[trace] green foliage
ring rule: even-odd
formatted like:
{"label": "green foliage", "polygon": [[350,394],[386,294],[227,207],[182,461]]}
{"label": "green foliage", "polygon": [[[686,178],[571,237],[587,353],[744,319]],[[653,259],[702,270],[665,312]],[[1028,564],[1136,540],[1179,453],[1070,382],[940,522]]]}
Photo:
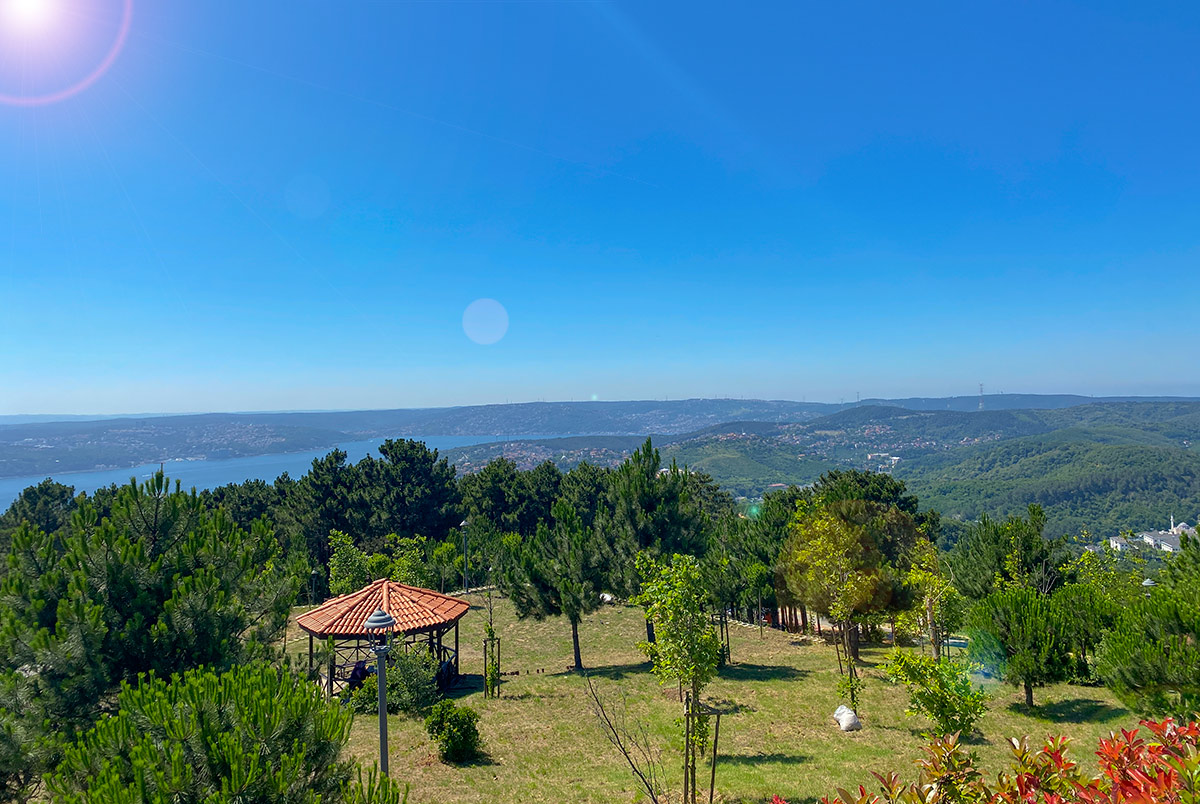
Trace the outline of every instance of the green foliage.
{"label": "green foliage", "polygon": [[675,680],[692,691],[694,700],[698,700],[701,689],[715,677],[723,646],[707,611],[708,594],[704,585],[699,561],[692,556],[676,555],[663,564],[645,554],[640,554],[636,565],[642,578],[642,591],[633,601],[643,606],[656,628],[656,641],[640,643],[640,647],[653,662],[653,670],[662,683]]}
{"label": "green foliage", "polygon": [[125,684],[117,700],[118,713],[102,720],[66,751],[57,770],[46,778],[53,800],[67,804],[101,801],[140,804],[201,801],[216,804],[291,802],[308,804],[373,800],[402,801],[398,788],[379,779],[369,780],[370,793],[351,783],[353,764],[341,756],[350,734],[351,714],[324,700],[317,686],[276,668],[255,663],[219,675],[207,670],[190,671],[167,681],[152,676],[135,685]]}
{"label": "green foliage", "polygon": [[1001,675],[1005,681],[1015,686],[1024,685],[1027,706],[1033,706],[1032,688],[1051,682],[1065,680],[1070,674],[1070,643],[1057,606],[1047,597],[1028,587],[1015,587],[994,593],[976,604],[967,623],[971,634],[970,657],[989,672]]}
{"label": "green foliage", "polygon": [[[11,535],[23,524],[27,524],[47,534],[54,534],[67,525],[77,504],[73,487],[64,485],[47,478],[36,485],[25,488],[0,517],[0,554],[6,554],[10,545]],[[6,570],[0,564],[0,576]]]}
{"label": "green foliage", "polygon": [[660,455],[649,439],[611,474],[607,499],[597,519],[598,527],[612,547],[611,560],[607,575],[610,588],[628,597],[637,594],[640,581],[636,558],[643,551],[656,558],[675,554],[700,555],[703,551],[708,518],[690,501],[687,473],[673,463],[664,473]]}
{"label": "green foliage", "polygon": [[845,674],[839,675],[836,687],[837,693],[839,698],[848,702],[851,709],[858,710],[860,696],[862,691],[865,687],[865,683],[857,674]]}
{"label": "green foliage", "polygon": [[[1155,425],[1137,424],[1136,429],[1120,430],[1089,428],[949,450],[901,463],[898,470],[928,505],[937,508],[946,517],[974,520],[984,514],[1017,515],[1033,500],[1047,511],[1047,531],[1055,535],[1089,530],[1102,534],[1160,526],[1169,511],[1200,511],[1200,496],[1196,481],[1200,474],[1200,455],[1152,432]],[[1144,443],[1148,436],[1156,443]],[[1098,405],[1107,409],[1117,405]]]}
{"label": "green foliage", "polygon": [[516,532],[524,536],[533,535],[539,523],[550,519],[552,503],[558,498],[563,475],[553,463],[547,461],[527,472],[520,471],[513,462],[503,457],[490,462],[478,472],[464,476],[460,482],[463,506],[469,522],[489,522],[492,530],[498,532]]}
{"label": "green foliage", "polygon": [[453,584],[456,578],[461,582],[461,563],[460,546],[449,540],[435,545],[432,550],[429,564],[433,575],[436,579],[439,591],[445,592],[448,584]]}
{"label": "green foliage", "polygon": [[[866,786],[859,786],[856,794],[840,788],[833,799],[821,798],[828,804],[1009,804],[1013,802],[1071,804],[1195,804],[1200,798],[1200,730],[1196,723],[1180,724],[1167,720],[1162,722],[1142,721],[1142,726],[1151,734],[1141,738],[1138,727],[1099,740],[1099,776],[1088,777],[1068,755],[1069,740],[1060,736],[1050,737],[1040,749],[1031,748],[1028,738],[1010,739],[1011,758],[1008,770],[996,774],[994,786],[977,767],[977,757],[960,746],[957,734],[934,739],[916,764],[920,771],[916,782],[904,783],[898,773],[872,773],[879,784],[879,795],[867,792]],[[772,804],[787,804],[776,795]]]}
{"label": "green foliage", "polygon": [[1073,659],[1074,673],[1077,679],[1085,681],[1091,678],[1091,662],[1103,638],[1113,627],[1119,614],[1119,609],[1105,590],[1091,583],[1070,583],[1055,591],[1052,599]]}
{"label": "green foliage", "polygon": [[434,585],[434,577],[425,559],[427,544],[423,536],[399,537],[394,534],[387,535],[384,540],[385,552],[368,554],[354,545],[349,535],[334,530],[330,536],[329,583],[330,593],[336,596],[357,591],[375,580],[386,578],[409,585],[425,588]]}
{"label": "green foliage", "polygon": [[433,707],[425,721],[425,725],[429,735],[438,742],[440,755],[443,760],[456,763],[469,760],[478,755],[482,745],[477,726],[479,715],[474,709],[466,706],[456,706],[452,701],[442,701]]}
{"label": "green foliage", "polygon": [[408,539],[421,533],[440,542],[459,521],[459,492],[454,470],[447,461],[418,441],[389,439],[378,447],[379,457],[367,456],[356,464],[348,464],[345,451],[335,450],[314,461],[309,472],[289,489],[279,507],[281,526],[303,544],[314,563],[324,566],[329,563],[333,546],[328,539],[332,531],[350,534],[354,546],[369,554],[382,552],[389,533]]}
{"label": "green foliage", "polygon": [[[389,714],[417,715],[426,711],[438,701],[440,696],[436,683],[437,666],[435,660],[428,653],[418,647],[412,650],[396,650],[388,656],[386,706]],[[378,712],[378,676],[370,673],[358,689],[345,695],[344,699],[351,710],[357,714],[373,714]]]}
{"label": "green foliage", "polygon": [[1113,629],[1104,636],[1098,653],[1097,674],[1126,704],[1140,712],[1156,715],[1168,714],[1182,717],[1200,711],[1200,544],[1185,537],[1182,551],[1169,562],[1157,586],[1122,611]]}
{"label": "green foliage", "polygon": [[1028,518],[1010,516],[1001,522],[983,515],[946,556],[946,564],[957,588],[968,598],[979,600],[995,591],[1012,587],[1031,588],[1046,596],[1065,582],[1063,567],[1070,561],[1064,539],[1048,540],[1043,536],[1046,519],[1043,509],[1034,503],[1028,507]]}
{"label": "green foliage", "polygon": [[332,595],[338,596],[357,591],[372,581],[371,570],[368,556],[361,550],[355,546],[350,536],[340,531],[335,530],[330,533],[329,542],[329,590]]}
{"label": "green foliage", "polygon": [[143,484],[125,486],[116,494],[110,518],[98,522],[94,508],[86,501],[73,513],[71,526],[53,538],[26,524],[15,533],[8,557],[9,570],[0,586],[0,758],[0,784],[5,784],[54,759],[55,743],[92,724],[108,694],[123,680],[131,681],[149,670],[164,675],[203,665],[220,670],[258,658],[273,657],[305,568],[287,565],[271,528],[260,519],[247,531],[237,526],[223,510],[207,512],[196,496],[171,489],[162,472]]}
{"label": "green foliage", "polygon": [[982,689],[971,685],[969,665],[947,659],[938,660],[929,656],[903,651],[894,651],[884,669],[892,681],[905,684],[910,694],[909,715],[924,715],[934,722],[937,736],[958,733],[969,734],[985,712],[987,696]]}
{"label": "green foliage", "polygon": [[578,626],[584,615],[598,608],[603,576],[602,556],[604,547],[596,530],[586,528],[572,506],[566,500],[558,500],[552,508],[554,525],[539,524],[533,536],[518,545],[502,564],[501,585],[513,602],[520,617],[533,617],[540,620],[547,616],[565,616],[571,624],[575,666],[582,669],[578,635]]}

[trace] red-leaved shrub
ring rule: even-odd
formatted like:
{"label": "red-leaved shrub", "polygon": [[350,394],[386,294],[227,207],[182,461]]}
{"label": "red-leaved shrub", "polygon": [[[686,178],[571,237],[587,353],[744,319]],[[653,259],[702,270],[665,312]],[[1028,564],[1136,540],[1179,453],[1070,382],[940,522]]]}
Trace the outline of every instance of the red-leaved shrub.
{"label": "red-leaved shrub", "polygon": [[[1200,804],[1200,729],[1195,722],[1182,726],[1169,719],[1161,722],[1141,721],[1152,737],[1144,740],[1135,729],[1101,740],[1098,752],[1100,775],[1087,778],[1067,756],[1068,739],[1054,737],[1038,750],[1030,749],[1026,740],[1011,740],[1013,755],[1010,770],[999,774],[995,786],[989,786],[975,765],[975,757],[960,746],[957,735],[937,739],[925,748],[926,756],[916,762],[919,772],[916,782],[904,783],[897,774],[873,774],[880,784],[880,793],[872,793],[860,785],[856,795],[840,788],[835,799],[822,798],[824,804],[1047,804]],[[787,804],[777,795],[771,804]]]}

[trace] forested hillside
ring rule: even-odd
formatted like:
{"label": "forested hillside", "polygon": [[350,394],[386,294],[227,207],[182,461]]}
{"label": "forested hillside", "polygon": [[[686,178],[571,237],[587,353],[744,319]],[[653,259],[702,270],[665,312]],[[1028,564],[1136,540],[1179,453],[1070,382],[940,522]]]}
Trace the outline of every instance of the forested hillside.
{"label": "forested hillside", "polygon": [[[860,405],[803,423],[733,422],[690,433],[656,438],[665,458],[710,474],[734,495],[755,497],[774,484],[808,484],[829,468],[850,467],[891,471],[945,517],[972,520],[984,513],[1001,516],[1024,511],[1029,503],[1040,503],[1047,509],[1047,532],[1076,534],[1085,528],[1099,539],[1128,528],[1141,529],[1163,526],[1171,516],[1193,522],[1200,513],[1200,454],[1191,447],[1200,441],[1200,402],[1165,401],[1161,402],[1108,402],[1045,410],[914,410],[891,405]],[[579,438],[536,442],[514,442],[453,450],[449,456],[460,468],[470,470],[501,454],[528,468],[549,459],[566,470],[582,460],[614,466],[635,446],[632,441]]]}

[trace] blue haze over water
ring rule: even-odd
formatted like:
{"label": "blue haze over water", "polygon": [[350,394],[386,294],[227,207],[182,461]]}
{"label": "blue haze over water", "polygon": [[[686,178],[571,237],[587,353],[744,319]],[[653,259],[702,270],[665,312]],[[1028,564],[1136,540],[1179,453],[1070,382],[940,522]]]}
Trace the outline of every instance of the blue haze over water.
{"label": "blue haze over water", "polygon": [[[184,489],[194,488],[201,490],[257,478],[271,483],[286,470],[294,479],[306,474],[314,460],[328,454],[334,447],[330,447],[299,452],[270,454],[217,460],[180,460],[164,462],[163,467],[169,478],[180,480]],[[149,478],[161,465],[156,462],[127,468],[64,473],[51,476],[58,482],[73,486],[76,493],[91,492],[114,483],[121,485],[129,482],[131,476],[139,481]],[[451,448],[519,439],[554,438],[559,436],[498,436],[415,436],[414,440],[423,441],[430,448],[444,451]],[[24,489],[45,479],[46,475],[0,478],[0,511],[6,509]],[[357,462],[370,453],[374,453],[384,438],[341,443],[335,446],[345,451],[349,462]]]}

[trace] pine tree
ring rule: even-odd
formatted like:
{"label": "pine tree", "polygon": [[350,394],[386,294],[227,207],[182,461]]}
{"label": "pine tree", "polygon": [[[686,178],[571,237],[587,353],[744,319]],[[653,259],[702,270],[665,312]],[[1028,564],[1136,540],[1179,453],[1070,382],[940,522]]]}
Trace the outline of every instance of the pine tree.
{"label": "pine tree", "polygon": [[601,549],[595,529],[587,529],[571,504],[561,499],[552,506],[553,525],[539,524],[534,535],[520,544],[515,554],[507,563],[501,575],[504,588],[512,600],[520,617],[533,617],[540,620],[548,616],[565,616],[571,624],[575,668],[583,669],[577,628],[585,615],[599,607],[602,580]]}
{"label": "pine tree", "polygon": [[1104,636],[1098,655],[1098,673],[1105,683],[1127,704],[1143,714],[1186,717],[1200,711],[1200,543],[1184,535],[1182,541],[1182,551],[1170,560],[1157,585],[1124,611],[1113,630]]}
{"label": "pine tree", "polygon": [[1033,707],[1033,686],[1064,680],[1069,676],[1069,642],[1056,606],[1050,599],[1028,587],[1016,587],[993,593],[978,603],[972,612],[969,622],[971,632],[971,658],[987,669],[1002,676],[1007,683],[1024,687],[1026,706]]}

